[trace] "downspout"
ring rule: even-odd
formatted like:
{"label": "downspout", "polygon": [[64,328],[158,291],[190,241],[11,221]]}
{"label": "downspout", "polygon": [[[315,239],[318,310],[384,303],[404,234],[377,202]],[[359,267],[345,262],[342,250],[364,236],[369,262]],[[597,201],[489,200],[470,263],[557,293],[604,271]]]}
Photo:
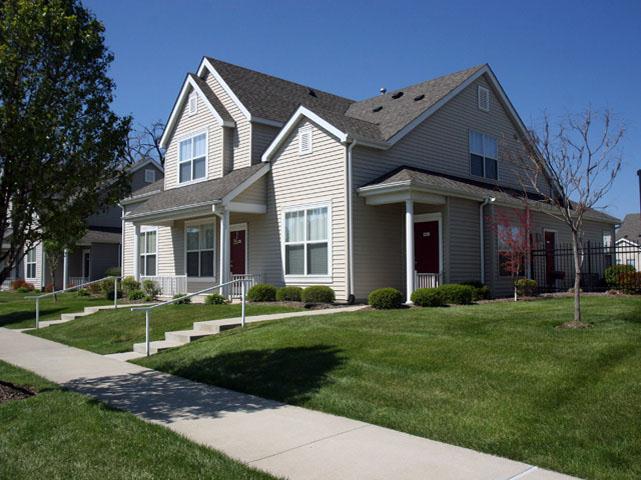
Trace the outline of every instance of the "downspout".
{"label": "downspout", "polygon": [[346,146],[346,200],[347,222],[347,253],[348,257],[347,268],[348,300],[349,305],[355,302],[354,290],[353,259],[353,248],[352,195],[352,153],[353,147],[357,144],[354,140]]}
{"label": "downspout", "polygon": [[479,210],[480,239],[480,281],[485,285],[485,254],[484,221],[484,207],[491,203],[495,202],[495,197],[486,197],[480,205]]}

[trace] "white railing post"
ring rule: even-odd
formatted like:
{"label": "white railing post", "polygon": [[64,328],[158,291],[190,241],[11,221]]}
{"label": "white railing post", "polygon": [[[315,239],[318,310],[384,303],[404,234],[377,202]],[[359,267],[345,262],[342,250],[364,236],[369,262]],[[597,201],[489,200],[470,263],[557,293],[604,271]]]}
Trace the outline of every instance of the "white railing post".
{"label": "white railing post", "polygon": [[145,348],[146,356],[150,356],[150,310],[146,309],[145,312]]}
{"label": "white railing post", "polygon": [[117,282],[118,278],[116,276],[114,279],[114,309],[117,309],[118,287]]}
{"label": "white railing post", "polygon": [[39,305],[40,299],[38,298],[36,298],[36,329],[39,329],[39,310]]}
{"label": "white railing post", "polygon": [[245,279],[242,279],[241,282],[241,326],[245,327],[246,316],[245,307],[246,307],[245,302],[245,289],[246,291]]}

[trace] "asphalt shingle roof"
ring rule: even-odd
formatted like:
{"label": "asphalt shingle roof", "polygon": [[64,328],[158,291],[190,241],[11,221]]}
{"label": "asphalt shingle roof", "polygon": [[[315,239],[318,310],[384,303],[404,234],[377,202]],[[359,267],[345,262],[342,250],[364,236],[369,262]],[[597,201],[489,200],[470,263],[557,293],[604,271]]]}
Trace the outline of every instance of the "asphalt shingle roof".
{"label": "asphalt shingle roof", "polygon": [[121,243],[121,233],[116,232],[99,230],[95,229],[89,229],[86,234],[82,237],[78,243],[78,245],[90,245],[94,243],[98,243],[117,244]]}
{"label": "asphalt shingle roof", "polygon": [[638,213],[632,213],[625,216],[620,228],[616,232],[616,241],[624,238],[633,242],[641,245],[641,215]]}
{"label": "asphalt shingle roof", "polygon": [[196,75],[190,73],[189,75],[195,82],[202,91],[211,105],[224,121],[234,122],[233,118],[224,106],[220,100],[214,93],[206,82]]}
{"label": "asphalt shingle roof", "polygon": [[[176,188],[164,190],[161,184],[159,187],[162,191],[150,197],[141,203],[132,205],[131,210],[127,212],[126,218],[134,215],[154,213],[170,209],[202,204],[214,204],[228,194],[235,188],[266,165],[263,163],[235,170],[222,177]],[[159,184],[157,182],[147,187]]]}

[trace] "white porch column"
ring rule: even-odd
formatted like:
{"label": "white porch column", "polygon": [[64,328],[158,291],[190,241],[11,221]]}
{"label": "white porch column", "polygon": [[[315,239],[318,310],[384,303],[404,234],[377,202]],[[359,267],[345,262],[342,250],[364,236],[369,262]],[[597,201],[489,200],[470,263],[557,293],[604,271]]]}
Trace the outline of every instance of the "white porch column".
{"label": "white porch column", "polygon": [[[230,280],[230,247],[229,243],[230,235],[230,221],[229,210],[225,209],[220,216],[220,254],[219,283],[224,283]],[[225,287],[223,290],[223,295],[226,295],[226,293],[229,289]]]}
{"label": "white porch column", "polygon": [[68,249],[65,248],[63,254],[63,291],[67,289],[69,276],[68,278],[68,258],[69,254]]}
{"label": "white porch column", "polygon": [[414,209],[413,200],[405,200],[405,226],[406,248],[406,284],[407,296],[406,303],[411,304],[411,296],[414,290],[415,265],[414,244]]}
{"label": "white porch column", "polygon": [[141,229],[140,225],[135,225],[134,241],[133,250],[133,275],[138,282],[140,279],[140,241]]}

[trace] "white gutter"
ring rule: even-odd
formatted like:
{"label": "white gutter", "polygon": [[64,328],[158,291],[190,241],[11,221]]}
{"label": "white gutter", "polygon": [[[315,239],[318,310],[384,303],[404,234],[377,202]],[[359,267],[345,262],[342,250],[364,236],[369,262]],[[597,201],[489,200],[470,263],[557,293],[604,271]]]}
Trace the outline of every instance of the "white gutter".
{"label": "white gutter", "polygon": [[353,273],[354,269],[353,258],[353,229],[352,194],[352,152],[353,148],[356,144],[356,141],[353,141],[346,146],[346,199],[347,221],[347,242],[348,246],[347,251],[348,256],[347,269],[348,299],[348,303],[353,303],[354,299],[354,277]]}
{"label": "white gutter", "polygon": [[495,197],[486,197],[480,205],[479,210],[480,239],[480,281],[485,284],[485,252],[484,229],[484,207],[491,203],[495,202]]}

